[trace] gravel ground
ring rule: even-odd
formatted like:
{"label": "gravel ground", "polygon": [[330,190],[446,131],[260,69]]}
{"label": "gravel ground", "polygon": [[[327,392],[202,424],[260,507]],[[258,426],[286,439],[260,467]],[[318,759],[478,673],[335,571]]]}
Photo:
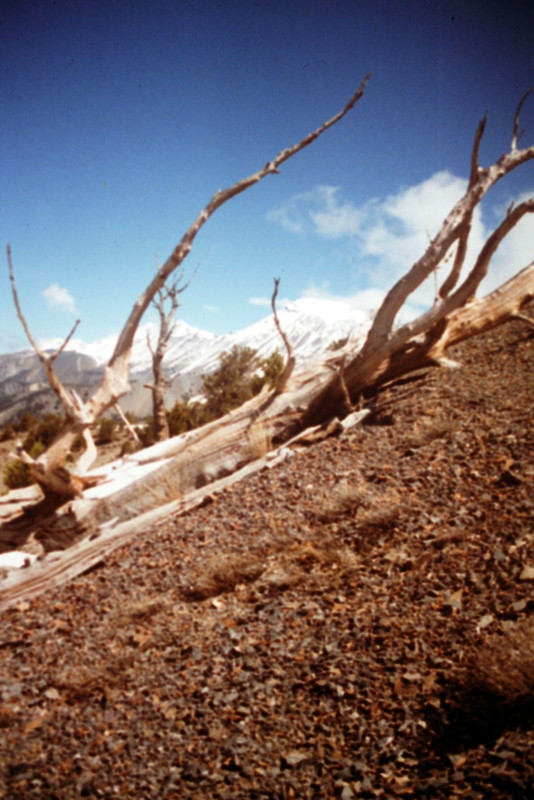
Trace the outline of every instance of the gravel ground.
{"label": "gravel ground", "polygon": [[532,364],[534,338],[526,323],[513,322],[456,349],[462,369],[434,372],[391,388],[378,399],[370,424],[299,451],[281,465],[251,477],[202,508],[147,531],[67,586],[4,612],[0,637],[0,798],[30,798],[284,798],[531,798],[534,794],[534,590]]}

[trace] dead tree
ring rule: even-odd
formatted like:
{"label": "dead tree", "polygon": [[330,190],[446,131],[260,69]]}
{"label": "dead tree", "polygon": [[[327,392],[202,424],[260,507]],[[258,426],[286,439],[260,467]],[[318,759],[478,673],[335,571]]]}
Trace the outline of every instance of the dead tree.
{"label": "dead tree", "polygon": [[[511,208],[484,244],[473,265],[465,272],[465,257],[474,212],[491,187],[509,173],[534,158],[534,146],[518,149],[520,111],[526,96],[520,102],[514,118],[511,149],[489,167],[479,166],[479,151],[487,119],[483,118],[476,131],[471,154],[470,177],[464,195],[454,206],[422,256],[388,292],[361,347],[354,353],[350,340],[342,350],[307,369],[291,371],[282,389],[266,400],[261,394],[234,412],[202,428],[159,446],[158,456],[140,454],[137,461],[165,456],[172,460],[143,480],[147,491],[122,489],[99,508],[90,505],[95,525],[99,515],[134,515],[147,509],[141,504],[155,502],[148,489],[162,485],[166,475],[181,478],[176,491],[183,494],[232,472],[258,457],[258,441],[263,452],[294,437],[307,427],[347,413],[362,391],[376,388],[400,376],[424,367],[446,365],[445,353],[448,347],[520,314],[534,294],[534,261],[517,272],[511,279],[484,298],[475,297],[497,247],[521,219],[534,211],[534,197]],[[280,165],[341,119],[363,94],[366,79],[342,111],[296,145],[283,151],[255,174],[214,195],[134,305],[107,366],[102,384],[93,397],[84,404],[62,388],[49,364],[50,378],[68,413],[66,427],[48,451],[30,466],[44,492],[61,491],[66,499],[80,494],[79,479],[62,467],[73,437],[86,429],[90,423],[128,390],[128,366],[133,338],[144,311],[190,251],[194,239],[203,224],[224,203],[268,175],[276,173]],[[449,270],[430,309],[409,323],[394,327],[399,312],[412,293],[443,264]],[[88,513],[86,505],[73,503],[70,512],[80,519]]]}
{"label": "dead tree", "polygon": [[189,282],[181,286],[182,275],[169,286],[165,286],[160,289],[152,304],[158,312],[159,318],[159,327],[158,338],[155,349],[147,332],[147,344],[151,355],[153,378],[153,383],[146,383],[144,387],[151,391],[152,397],[154,437],[156,441],[163,441],[169,437],[169,429],[166,416],[165,395],[167,384],[163,366],[165,354],[175,327],[174,321],[176,312],[179,306],[178,296],[188,287]]}
{"label": "dead tree", "polygon": [[[370,76],[368,75],[342,110],[295,145],[284,149],[255,173],[241,180],[224,190],[217,191],[184,234],[178,244],[136,301],[119,336],[113,353],[104,371],[102,383],[93,396],[83,403],[64,388],[53,369],[53,360],[42,360],[52,387],[61,401],[66,417],[65,426],[49,449],[35,461],[26,454],[24,458],[34,478],[45,494],[52,492],[71,498],[80,495],[79,480],[62,467],[78,435],[84,435],[92,423],[130,390],[129,365],[134,338],[145,311],[171,276],[188,255],[199,231],[216,210],[234,197],[245,191],[269,175],[278,174],[280,166],[310,144],[324,132],[343,118],[361,98]],[[12,290],[19,317],[31,344],[40,354],[18,303],[10,250],[9,245],[7,249]],[[78,463],[78,472],[84,472],[90,467],[89,458],[82,456]],[[66,346],[67,339],[60,350]]]}
{"label": "dead tree", "polygon": [[[389,291],[377,312],[363,346],[344,368],[344,379],[353,397],[366,388],[380,385],[416,369],[445,363],[445,351],[451,345],[489,329],[518,314],[520,310],[534,296],[534,260],[496,290],[482,299],[476,299],[476,293],[489,268],[492,257],[503,240],[524,216],[534,211],[534,197],[509,208],[504,218],[489,237],[466,275],[463,271],[474,212],[488,191],[506,175],[534,158],[534,146],[518,150],[520,111],[532,88],[519,101],[514,118],[511,148],[489,167],[479,165],[479,151],[487,120],[485,116],[477,127],[471,152],[470,175],[465,194],[453,207],[423,255]],[[395,328],[397,315],[412,293],[442,265],[448,262],[452,265],[438,292],[435,301],[428,311],[405,325]],[[324,416],[325,409],[337,408],[343,399],[338,380],[334,379],[316,396],[304,414],[305,425]]]}

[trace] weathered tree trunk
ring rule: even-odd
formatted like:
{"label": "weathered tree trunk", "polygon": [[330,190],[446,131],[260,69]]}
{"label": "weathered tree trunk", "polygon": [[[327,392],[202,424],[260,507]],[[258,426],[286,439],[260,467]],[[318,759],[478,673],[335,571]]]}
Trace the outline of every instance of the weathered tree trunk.
{"label": "weathered tree trunk", "polygon": [[[225,203],[250,188],[269,175],[278,174],[280,166],[314,141],[324,132],[342,119],[362,97],[370,76],[367,75],[353,96],[341,111],[295,145],[284,149],[255,173],[237,182],[228,188],[216,192],[188,229],[172,252],[134,304],[119,336],[113,353],[105,369],[102,383],[93,396],[85,403],[62,385],[54,370],[53,361],[65,347],[75,328],[71,332],[63,344],[52,357],[47,357],[39,347],[31,332],[22,312],[18,299],[9,244],[7,250],[9,273],[14,301],[19,318],[29,340],[45,369],[51,386],[56,393],[65,411],[66,421],[64,428],[47,452],[34,461],[26,454],[25,458],[35,479],[44,493],[59,493],[68,498],[78,496],[85,486],[83,478],[74,479],[71,472],[63,469],[63,465],[71,450],[72,445],[78,436],[87,432],[91,424],[102,414],[117,403],[119,399],[129,391],[129,366],[134,338],[143,315],[156,296],[160,296],[169,278],[183,262],[191,250],[195,238],[208,219]],[[82,458],[84,470],[89,467],[89,454]]]}
{"label": "weathered tree trunk", "polygon": [[[166,416],[165,393],[161,386],[155,385],[151,388],[153,408],[154,432],[156,442],[157,441],[163,441],[169,437],[169,429]],[[155,381],[156,379],[156,372],[155,374]]]}
{"label": "weathered tree trunk", "polygon": [[144,385],[150,390],[152,397],[153,418],[154,436],[156,442],[163,441],[169,437],[169,429],[166,416],[165,395],[165,390],[166,380],[163,368],[164,349],[158,349],[152,353],[152,361],[153,383]]}
{"label": "weathered tree trunk", "polygon": [[[61,549],[95,533],[110,520],[124,522],[177,498],[186,498],[193,492],[214,483],[263,458],[312,426],[327,425],[346,416],[363,392],[376,393],[380,387],[402,376],[423,368],[448,368],[444,355],[447,347],[516,317],[526,303],[534,298],[534,265],[530,265],[490,295],[459,310],[446,322],[437,323],[429,336],[401,346],[386,358],[360,361],[363,348],[347,362],[355,342],[292,374],[283,391],[262,393],[227,415],[203,427],[166,441],[131,456],[120,465],[101,469],[108,482],[88,489],[80,497],[53,509],[42,519],[29,518],[28,531],[38,528],[37,535],[45,550]],[[4,525],[4,534],[9,536],[10,524],[20,530],[19,518]]]}
{"label": "weathered tree trunk", "polygon": [[347,386],[354,401],[364,390],[368,393],[393,380],[421,368],[450,365],[445,358],[447,348],[499,325],[516,316],[534,297],[534,262],[496,290],[480,300],[473,300],[445,316],[441,316],[422,333],[408,338],[402,334],[405,328],[418,330],[417,320],[393,333],[394,345],[379,339],[373,341],[373,347],[367,346],[371,340],[369,334],[363,348],[342,368],[343,382],[336,376],[313,398],[303,415],[303,425],[313,425],[323,418],[327,409],[342,409],[345,402],[343,383]]}
{"label": "weathered tree trunk", "polygon": [[[178,297],[188,286],[190,281],[182,285],[183,273],[169,287],[165,286],[157,292],[157,297],[153,302],[153,306],[157,309],[160,320],[158,338],[155,350],[152,346],[149,335],[147,338],[147,342],[152,358],[153,384],[144,384],[151,392],[152,396],[154,436],[156,441],[163,441],[169,437],[169,428],[166,415],[165,394],[167,384],[163,366],[164,358],[175,326],[174,321],[175,315],[179,306]],[[170,305],[166,307],[168,300]]]}
{"label": "weathered tree trunk", "polygon": [[[126,520],[177,496],[187,497],[191,492],[234,473],[310,427],[346,415],[362,394],[372,392],[394,379],[424,367],[446,365],[445,351],[450,346],[518,315],[534,295],[534,261],[490,295],[477,300],[476,292],[500,243],[525,215],[534,212],[534,197],[510,209],[483,246],[473,266],[464,275],[464,263],[473,215],[482,198],[499,179],[534,157],[534,147],[517,150],[520,102],[514,119],[511,151],[487,168],[479,167],[478,154],[486,120],[479,124],[472,147],[470,176],[465,195],[456,203],[419,261],[391,288],[378,311],[363,343],[348,342],[340,351],[297,372],[292,372],[291,351],[280,388],[270,395],[265,392],[223,418],[139,454],[114,472],[107,485],[89,488],[99,476],[70,474],[62,465],[67,443],[128,390],[128,367],[133,337],[144,310],[187,254],[199,229],[220,205],[267,175],[345,115],[363,93],[365,82],[343,110],[296,146],[283,151],[260,171],[223,192],[217,192],[137,302],[121,334],[99,390],[85,405],[62,388],[53,371],[51,360],[41,355],[49,369],[50,379],[69,412],[67,428],[47,453],[35,462],[26,457],[45,494],[53,492],[72,499],[48,517],[40,534],[46,549],[53,549],[95,532],[109,519]],[[453,255],[452,265],[429,310],[406,324],[395,328],[396,316],[412,293]]]}

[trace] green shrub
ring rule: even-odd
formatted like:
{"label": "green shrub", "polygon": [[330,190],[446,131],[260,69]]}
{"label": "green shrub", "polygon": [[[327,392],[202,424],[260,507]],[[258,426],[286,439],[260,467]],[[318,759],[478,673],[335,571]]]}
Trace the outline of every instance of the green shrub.
{"label": "green shrub", "polygon": [[[10,489],[22,488],[33,484],[34,480],[31,475],[28,466],[19,460],[13,460],[6,463],[3,468],[3,480],[5,485]],[[35,442],[27,453],[36,460],[45,449],[44,445],[40,442]]]}
{"label": "green shrub", "polygon": [[[221,354],[219,360],[219,365],[214,372],[202,376],[202,392],[205,398],[205,403],[193,402],[179,399],[167,413],[167,420],[170,436],[176,436],[199,427],[226,414],[233,409],[241,405],[259,392],[266,384],[274,389],[284,366],[284,359],[278,350],[273,351],[266,359],[258,359],[256,351],[248,347],[235,345],[232,349]],[[151,435],[147,433],[142,436],[146,440]]]}
{"label": "green shrub", "polygon": [[11,424],[7,424],[0,432],[0,442],[4,442],[14,438],[16,434],[15,427]]}
{"label": "green shrub", "polygon": [[144,425],[136,426],[136,431],[139,437],[142,448],[147,448],[154,444],[156,440],[155,436],[154,425],[152,420]]}
{"label": "green shrub", "polygon": [[235,345],[231,350],[221,353],[219,360],[219,365],[215,371],[207,375],[202,375],[202,392],[206,399],[206,406],[212,419],[216,419],[223,416],[231,410],[241,405],[253,396],[252,375],[259,366],[256,350],[248,347]]}
{"label": "green shrub", "polygon": [[257,394],[262,389],[264,385],[268,385],[271,390],[277,387],[280,376],[284,368],[284,359],[278,349],[275,349],[267,358],[260,360],[260,365],[261,374],[256,373],[252,378],[252,386],[253,394]]}
{"label": "green shrub", "polygon": [[114,439],[117,426],[117,422],[113,419],[109,417],[103,417],[98,423],[95,440],[97,445],[110,444]]}
{"label": "green shrub", "polygon": [[121,447],[120,454],[121,457],[131,454],[137,451],[142,448],[142,444],[131,439],[127,439],[127,440],[123,442]]}
{"label": "green shrub", "polygon": [[3,468],[3,479],[4,483],[8,489],[13,489],[22,488],[32,484],[34,482],[31,476],[27,465],[17,460],[13,460],[6,463]]}
{"label": "green shrub", "polygon": [[15,430],[20,433],[23,432],[28,432],[33,429],[37,427],[39,423],[39,419],[32,413],[28,411],[23,411],[19,416],[15,425]]}
{"label": "green shrub", "polygon": [[26,452],[30,453],[35,444],[39,443],[43,449],[47,449],[52,443],[64,424],[64,418],[58,414],[48,413],[44,415],[41,421],[37,421],[37,424],[30,428],[24,441],[23,446]]}
{"label": "green shrub", "polygon": [[197,402],[182,401],[178,400],[173,407],[166,413],[170,436],[176,436],[199,427],[207,422],[211,418],[205,405]]}
{"label": "green shrub", "polygon": [[278,350],[273,351],[270,356],[264,359],[259,359],[255,350],[249,347],[236,345],[229,351],[223,352],[219,359],[219,365],[213,373],[202,376],[202,392],[206,400],[206,410],[209,418],[216,419],[241,405],[255,395],[267,384],[274,389],[284,366],[284,360]]}

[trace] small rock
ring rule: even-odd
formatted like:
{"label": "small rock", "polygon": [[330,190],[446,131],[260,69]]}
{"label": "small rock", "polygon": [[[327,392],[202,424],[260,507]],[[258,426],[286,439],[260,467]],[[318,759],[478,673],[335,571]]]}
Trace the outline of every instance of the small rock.
{"label": "small rock", "polygon": [[477,631],[479,631],[487,627],[494,621],[494,617],[493,614],[485,614],[481,619],[477,625]]}
{"label": "small rock", "polygon": [[534,566],[526,565],[521,572],[518,579],[524,581],[529,580],[534,580]]}
{"label": "small rock", "polygon": [[284,758],[285,763],[290,767],[297,766],[304,761],[309,759],[309,753],[301,751],[294,750],[287,754]]}

